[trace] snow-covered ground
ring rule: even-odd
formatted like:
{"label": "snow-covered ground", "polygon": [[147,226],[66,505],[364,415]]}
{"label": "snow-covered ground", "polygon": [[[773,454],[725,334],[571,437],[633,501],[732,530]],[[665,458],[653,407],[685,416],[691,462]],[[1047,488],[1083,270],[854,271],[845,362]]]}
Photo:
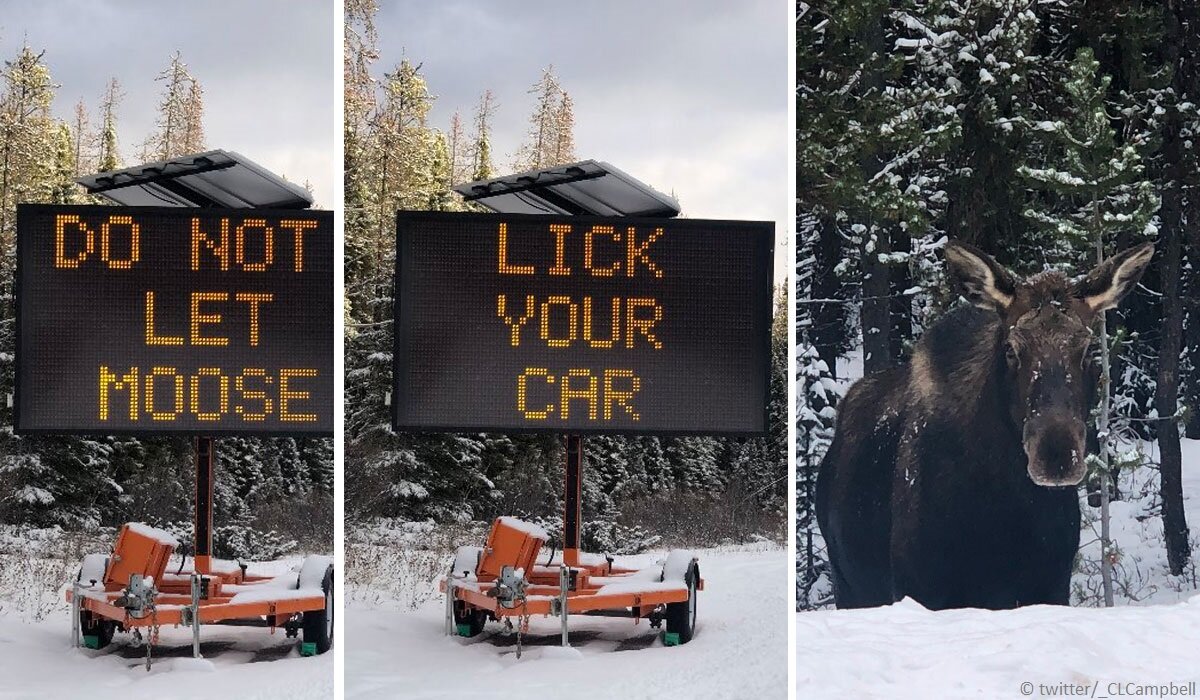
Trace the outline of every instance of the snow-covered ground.
{"label": "snow-covered ground", "polygon": [[1129,686],[1109,687],[1111,683],[1165,685],[1200,680],[1200,594],[1183,603],[1142,607],[1125,606],[1108,609],[1037,606],[1010,611],[957,610],[930,612],[909,599],[888,607],[860,610],[807,612],[797,615],[797,697],[808,699],[925,699],[1050,697],[1059,684],[1100,684],[1076,695],[1113,698],[1134,694]]}
{"label": "snow-covered ground", "polygon": [[[1088,688],[1072,694],[1108,698],[1136,695],[1137,688],[1113,684],[1166,684],[1200,680],[1200,589],[1195,562],[1200,550],[1195,544],[1200,530],[1200,441],[1183,441],[1185,510],[1193,541],[1193,565],[1183,576],[1170,576],[1167,567],[1160,516],[1148,512],[1156,504],[1157,472],[1143,468],[1122,475],[1121,488],[1127,499],[1112,503],[1112,537],[1120,553],[1115,569],[1117,608],[1097,608],[1098,575],[1092,570],[1075,574],[1073,600],[1085,607],[1038,606],[1011,611],[962,610],[931,612],[909,599],[885,608],[848,611],[826,610],[797,613],[797,689],[799,698],[1006,698],[1063,696],[1066,683]],[[1082,560],[1095,562],[1099,557],[1098,522],[1083,528]],[[1153,443],[1141,447],[1153,462],[1158,458]],[[1085,519],[1095,517],[1095,510],[1084,506]],[[1200,696],[1200,683],[1191,691]]]}
{"label": "snow-covered ground", "polygon": [[68,611],[36,623],[24,622],[15,615],[0,614],[0,667],[3,671],[0,695],[4,700],[66,698],[96,700],[142,698],[200,699],[217,698],[304,700],[308,698],[326,700],[334,697],[333,653],[307,658],[299,657],[297,639],[286,639],[282,630],[270,636],[265,629],[204,626],[201,651],[206,661],[197,662],[191,658],[191,631],[184,629],[162,629],[150,673],[144,669],[144,648],[134,647],[128,634],[117,633],[111,646],[99,651],[71,648]]}
{"label": "snow-covered ground", "polygon": [[[201,630],[201,661],[193,660],[190,628],[161,628],[150,673],[145,670],[145,648],[135,644],[130,634],[118,632],[109,646],[99,651],[71,647],[71,612],[63,597],[66,581],[78,570],[78,556],[60,559],[46,555],[74,537],[55,530],[33,530],[5,527],[0,534],[0,614],[0,697],[4,700],[58,698],[86,698],[93,700],[141,698],[201,699],[217,697],[255,699],[282,698],[293,700],[334,697],[334,654],[300,658],[297,639],[287,639],[282,629],[270,634],[267,629],[206,626]],[[293,557],[283,561],[249,565],[253,573],[276,576],[299,566],[302,557]],[[86,543],[95,550],[95,541]]]}
{"label": "snow-covered ground", "polygon": [[[444,636],[444,605],[440,597],[431,597],[411,611],[398,604],[368,606],[350,601],[346,610],[345,697],[358,699],[479,698],[489,699],[587,696],[598,698],[784,698],[787,691],[787,653],[788,561],[786,549],[764,544],[697,550],[706,589],[699,594],[697,634],[689,644],[664,648],[659,634],[644,621],[635,627],[629,619],[571,617],[572,652],[560,648],[558,618],[533,618],[522,659],[515,659],[515,638],[502,634],[500,623],[490,622],[482,635],[469,639]],[[650,566],[664,555],[660,552],[620,558],[623,565]]]}

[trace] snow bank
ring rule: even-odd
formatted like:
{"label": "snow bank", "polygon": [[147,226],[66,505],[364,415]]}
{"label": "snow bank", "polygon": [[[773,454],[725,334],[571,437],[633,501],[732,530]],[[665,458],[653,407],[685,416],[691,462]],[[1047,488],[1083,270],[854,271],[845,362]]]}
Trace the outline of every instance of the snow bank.
{"label": "snow bank", "polygon": [[[797,697],[888,698],[1009,698],[1050,695],[1050,688],[1063,683],[1098,684],[1096,697],[1119,695],[1108,683],[1177,684],[1200,679],[1200,595],[1175,605],[1102,609],[1037,606],[1008,611],[960,610],[932,612],[908,598],[892,606],[861,610],[804,612],[796,615]],[[1022,683],[1032,683],[1036,693],[1023,693]]]}

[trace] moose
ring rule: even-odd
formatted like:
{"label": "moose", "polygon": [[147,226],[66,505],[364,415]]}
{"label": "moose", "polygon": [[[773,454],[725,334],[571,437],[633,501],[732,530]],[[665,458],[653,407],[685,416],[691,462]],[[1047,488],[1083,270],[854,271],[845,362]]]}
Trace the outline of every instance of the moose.
{"label": "moose", "polygon": [[908,363],[859,380],[840,403],[835,436],[821,466],[815,496],[818,522],[828,547],[837,608],[880,607],[909,596],[930,610],[967,607],[1002,609],[1038,604],[1068,604],[1071,571],[1081,534],[1077,487],[1086,473],[1087,421],[1099,379],[1091,361],[1094,325],[1133,289],[1155,252],[1150,242],[1110,257],[1076,282],[1053,270],[1022,279],[973,246],[951,240],[943,251],[953,289],[971,302],[945,314],[921,336]]}

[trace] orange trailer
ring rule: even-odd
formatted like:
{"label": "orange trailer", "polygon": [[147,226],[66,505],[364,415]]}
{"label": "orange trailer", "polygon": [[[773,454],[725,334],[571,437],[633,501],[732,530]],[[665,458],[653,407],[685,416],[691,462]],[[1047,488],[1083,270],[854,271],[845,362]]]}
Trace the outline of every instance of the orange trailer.
{"label": "orange trailer", "polygon": [[520,640],[532,615],[560,617],[563,646],[568,646],[569,616],[573,614],[650,620],[651,628],[665,627],[663,642],[669,646],[687,643],[695,633],[697,592],[703,589],[697,556],[686,550],[671,551],[661,567],[637,570],[617,566],[611,557],[588,554],[569,548],[538,563],[539,554],[549,535],[540,527],[514,518],[500,517],[493,524],[484,547],[459,547],[449,575],[440,584],[446,596],[446,634],[472,637],[480,633],[488,620],[502,620],[512,626],[511,618],[518,618],[517,655],[521,653]]}
{"label": "orange trailer", "polygon": [[199,628],[203,623],[284,628],[290,638],[303,633],[302,655],[322,654],[333,645],[333,568],[331,556],[308,556],[297,573],[271,577],[249,574],[247,566],[210,559],[205,567],[195,566],[185,572],[182,560],[176,572],[168,572],[168,563],[178,543],[169,533],[135,522],[121,527],[112,555],[92,554],[83,559],[77,579],[65,595],[72,608],[74,645],[97,649],[109,645],[117,629],[132,632],[146,641],[146,665],[150,667],[152,649],[161,626],[187,626],[193,630],[193,655],[199,657]]}

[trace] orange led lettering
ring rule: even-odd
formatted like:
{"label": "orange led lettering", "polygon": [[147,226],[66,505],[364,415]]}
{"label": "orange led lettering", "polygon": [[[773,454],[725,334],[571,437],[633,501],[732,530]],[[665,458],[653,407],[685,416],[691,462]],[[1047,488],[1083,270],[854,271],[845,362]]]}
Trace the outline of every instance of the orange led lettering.
{"label": "orange led lettering", "polygon": [[661,278],[663,273],[646,254],[648,249],[663,233],[663,229],[657,227],[654,232],[639,245],[636,240],[636,232],[634,227],[628,228],[626,277],[634,277],[636,263],[640,260],[645,267],[653,273],[656,278]]}
{"label": "orange led lettering", "polygon": [[593,235],[609,236],[615,242],[621,242],[620,234],[615,232],[614,226],[595,225],[585,234],[584,245],[584,268],[589,270],[592,276],[613,277],[619,270],[621,264],[619,260],[612,263],[607,267],[598,267],[594,266],[593,243]]}
{"label": "orange led lettering", "polygon": [[316,414],[306,413],[289,413],[288,401],[301,401],[310,399],[310,392],[306,391],[293,390],[289,388],[289,380],[293,378],[314,377],[318,375],[317,369],[281,369],[279,375],[279,412],[280,420],[286,422],[314,422],[318,420]]}
{"label": "orange led lettering", "polygon": [[229,342],[228,337],[207,337],[200,334],[201,326],[205,324],[219,324],[223,317],[218,313],[205,314],[200,312],[200,304],[206,302],[227,301],[229,297],[228,293],[218,292],[193,292],[191,296],[191,315],[190,336],[192,345],[219,346],[226,346]]}
{"label": "orange led lettering", "polygon": [[612,349],[619,340],[620,329],[619,321],[621,302],[620,297],[613,297],[611,304],[612,311],[610,324],[611,338],[607,339],[593,338],[593,306],[591,297],[583,297],[583,338],[592,348]]}
{"label": "orange led lettering", "polygon": [[[131,216],[110,216],[108,221],[101,225],[101,259],[107,263],[110,269],[129,269],[140,260],[140,229]],[[128,226],[130,234],[130,250],[128,259],[114,259],[110,254],[110,230],[114,226]]]}
{"label": "orange led lettering", "polygon": [[[562,379],[561,396],[561,415],[563,420],[569,419],[570,400],[586,399],[588,403],[588,419],[596,420],[598,407],[598,386],[597,379],[588,369],[570,369]],[[583,378],[587,377],[587,389],[576,389],[571,387],[571,378]]]}
{"label": "orange led lettering", "polygon": [[[61,215],[56,215],[55,229],[56,233],[55,246],[55,268],[76,268],[95,251],[95,234],[75,215]],[[76,229],[83,234],[82,247],[74,246],[78,248],[67,254],[66,229],[68,224],[73,224]]]}
{"label": "orange led lettering", "polygon": [[[622,407],[629,416],[635,421],[640,420],[640,416],[629,403],[641,387],[641,380],[631,370],[619,369],[606,369],[603,374],[604,378],[604,420],[612,420],[614,404]],[[618,390],[614,384],[615,379],[630,379],[629,390]]]}
{"label": "orange led lettering", "polygon": [[281,220],[279,224],[281,228],[291,228],[294,232],[294,272],[298,273],[303,272],[303,232],[308,229],[315,229],[319,224],[313,220]]}
{"label": "orange led lettering", "polygon": [[249,336],[249,344],[252,346],[257,346],[259,341],[259,320],[260,316],[259,307],[260,303],[268,303],[273,301],[274,294],[268,293],[238,293],[234,296],[237,301],[249,304],[250,327]]}
{"label": "orange led lettering", "polygon": [[530,295],[526,296],[525,310],[524,314],[515,319],[507,314],[507,299],[505,294],[499,294],[497,301],[497,314],[510,328],[510,341],[512,346],[519,346],[521,327],[535,315],[536,304],[534,296]]}
{"label": "orange led lettering", "polygon": [[[228,412],[229,392],[229,380],[217,368],[199,368],[196,375],[191,377],[190,386],[191,392],[191,410],[196,416],[197,420],[204,421],[219,421],[224,414]],[[205,412],[201,411],[200,386],[200,378],[205,376],[217,377],[219,386],[218,403],[218,410],[214,412]]]}
{"label": "orange led lettering", "polygon": [[138,395],[139,373],[136,367],[130,369],[126,375],[120,375],[110,372],[108,367],[101,365],[99,373],[99,420],[108,420],[110,403],[109,396],[109,391],[129,391],[129,418],[132,422],[138,419]]}
{"label": "orange led lettering", "polygon": [[528,368],[517,378],[517,407],[526,419],[545,420],[554,411],[554,404],[546,404],[542,410],[532,410],[527,407],[527,383],[529,377],[544,377],[547,384],[553,384],[555,380],[553,376],[549,376],[549,371],[545,368]]}
{"label": "orange led lettering", "polygon": [[[641,332],[655,349],[661,349],[662,344],[652,332],[653,326],[663,319],[663,309],[654,299],[636,298],[627,299],[626,324],[627,328],[626,339],[626,348],[634,348],[634,338],[637,330]],[[649,307],[653,309],[653,318],[638,318],[636,309]]]}
{"label": "orange led lettering", "polygon": [[[551,347],[566,347],[577,338],[577,306],[571,301],[569,296],[550,296],[546,302],[541,305],[541,337]],[[564,338],[552,338],[550,334],[550,324],[551,312],[553,306],[565,306],[568,313],[568,336]]]}
{"label": "orange led lettering", "polygon": [[498,232],[498,250],[499,274],[527,275],[532,275],[536,273],[533,265],[513,265],[508,263],[508,250],[507,225],[500,222]]}
{"label": "orange led lettering", "polygon": [[[273,230],[264,219],[248,219],[237,227],[235,233],[235,259],[245,272],[263,272],[274,262],[274,241]],[[246,262],[246,231],[258,229],[263,232],[263,259],[258,262]]]}
{"label": "orange led lettering", "polygon": [[260,411],[253,412],[241,405],[235,407],[235,413],[242,416],[246,421],[263,421],[272,411],[273,403],[265,391],[246,388],[245,378],[249,377],[261,379],[264,385],[270,381],[264,369],[258,368],[246,368],[243,373],[235,378],[235,388],[244,400],[255,401],[262,401]]}
{"label": "orange led lettering", "polygon": [[155,293],[152,291],[147,291],[145,305],[145,339],[146,345],[154,346],[157,345],[184,345],[184,338],[180,336],[159,336],[156,334],[155,319]]}
{"label": "orange led lettering", "polygon": [[565,237],[571,230],[571,226],[563,224],[551,224],[549,228],[556,238],[555,251],[555,265],[549,270],[549,274],[553,276],[568,276],[571,272],[570,268],[566,267],[564,263],[565,253]]}
{"label": "orange led lettering", "polygon": [[[156,366],[145,378],[145,389],[144,393],[146,409],[150,414],[152,419],[156,421],[174,421],[184,409],[185,399],[185,392],[184,377],[178,374],[175,368]],[[160,377],[168,378],[172,380],[174,395],[173,404],[173,410],[162,412],[157,410],[155,400],[155,380]]]}
{"label": "orange led lettering", "polygon": [[216,242],[206,233],[200,229],[200,218],[193,218],[191,228],[191,270],[195,271],[200,270],[201,251],[208,250],[219,262],[219,266],[222,271],[227,271],[229,267],[229,224],[228,219],[221,219],[219,238]]}

